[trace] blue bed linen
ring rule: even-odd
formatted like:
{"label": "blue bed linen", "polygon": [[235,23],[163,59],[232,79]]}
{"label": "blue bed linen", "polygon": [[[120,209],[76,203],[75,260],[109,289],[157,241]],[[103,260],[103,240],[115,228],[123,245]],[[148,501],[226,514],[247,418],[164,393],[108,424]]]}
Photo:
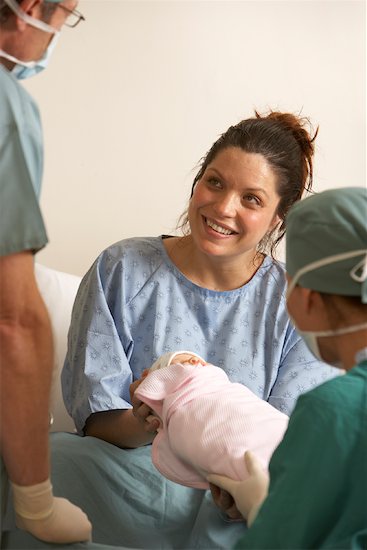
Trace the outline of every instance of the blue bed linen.
{"label": "blue bed linen", "polygon": [[45,545],[27,534],[18,530],[8,534],[4,549],[23,548],[69,548],[82,550],[112,548],[178,549],[230,549],[245,532],[245,524],[227,522],[213,502],[209,491],[195,490],[173,483],[161,476],[152,464],[150,456],[151,446],[128,450],[123,450],[96,438],[63,433],[53,433],[51,439],[52,480],[55,495],[68,498],[86,512],[93,525],[93,544],[55,545]]}
{"label": "blue bed linen", "polygon": [[119,547],[107,545],[103,545],[92,543],[60,544],[55,544],[43,543],[24,532],[19,530],[6,532],[3,537],[1,548],[3,550],[11,549],[15,550],[29,550],[46,549],[69,550],[116,550],[117,548],[120,550],[129,550],[119,546]]}

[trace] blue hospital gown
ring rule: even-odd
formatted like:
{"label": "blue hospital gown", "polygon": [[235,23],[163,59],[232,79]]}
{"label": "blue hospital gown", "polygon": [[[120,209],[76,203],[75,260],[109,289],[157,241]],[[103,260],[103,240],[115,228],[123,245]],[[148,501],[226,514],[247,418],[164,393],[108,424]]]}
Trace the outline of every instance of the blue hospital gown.
{"label": "blue hospital gown", "polygon": [[129,397],[129,385],[163,353],[183,349],[194,351],[210,362],[224,369],[232,382],[239,382],[283,412],[290,414],[299,395],[335,375],[335,370],[316,360],[290,322],[286,311],[285,296],[286,284],[283,265],[267,257],[253,278],[241,288],[229,291],[213,291],[198,286],[186,278],[171,261],[164,247],[162,237],[126,239],[111,246],[100,255],[82,281],[74,306],[68,340],[68,351],[62,375],[63,394],[66,406],[81,434],[89,414],[101,411],[131,408]]}

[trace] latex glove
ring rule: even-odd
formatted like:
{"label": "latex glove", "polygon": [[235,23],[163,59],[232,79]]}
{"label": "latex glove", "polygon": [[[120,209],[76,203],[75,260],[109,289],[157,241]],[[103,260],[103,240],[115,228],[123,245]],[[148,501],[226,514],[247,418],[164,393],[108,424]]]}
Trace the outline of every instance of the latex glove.
{"label": "latex glove", "polygon": [[237,481],[222,475],[213,474],[207,475],[207,480],[211,483],[230,493],[234,499],[238,510],[247,521],[248,526],[251,526],[257,515],[259,508],[267,496],[269,481],[269,475],[263,470],[263,466],[253,453],[246,451],[244,458],[249,477],[242,481]]}
{"label": "latex glove", "polygon": [[84,512],[79,508],[66,499],[53,496],[51,483],[48,478],[45,482],[30,486],[20,486],[12,483],[13,497],[14,507],[16,515],[16,523],[19,528],[27,531],[42,541],[56,543],[68,543],[86,541],[91,541],[92,526]]}

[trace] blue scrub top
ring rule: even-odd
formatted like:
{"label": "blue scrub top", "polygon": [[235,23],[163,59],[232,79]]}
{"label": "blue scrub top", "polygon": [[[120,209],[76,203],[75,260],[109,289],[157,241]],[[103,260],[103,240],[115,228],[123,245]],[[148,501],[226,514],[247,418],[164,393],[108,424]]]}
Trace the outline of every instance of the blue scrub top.
{"label": "blue scrub top", "polygon": [[28,93],[8,70],[0,64],[0,215],[0,257],[25,250],[36,251],[44,247],[48,240],[38,201],[40,192],[43,170],[43,150],[42,127],[38,108],[34,101]]}

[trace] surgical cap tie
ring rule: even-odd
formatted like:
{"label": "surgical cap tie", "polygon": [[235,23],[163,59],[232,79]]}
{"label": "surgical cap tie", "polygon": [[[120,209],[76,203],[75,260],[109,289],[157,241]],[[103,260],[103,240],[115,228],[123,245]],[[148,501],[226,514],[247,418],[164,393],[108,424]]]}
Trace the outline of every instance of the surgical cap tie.
{"label": "surgical cap tie", "polygon": [[[367,252],[365,256],[350,272],[350,274],[353,279],[354,280],[361,283],[367,280]],[[358,276],[357,272],[361,269],[361,273]]]}
{"label": "surgical cap tie", "polygon": [[[357,256],[364,255],[365,257],[354,266],[350,272],[350,275],[352,279],[363,284],[363,288],[362,297],[362,303],[367,303],[367,249],[363,249],[359,250],[351,251],[334,255],[318,260],[307,265],[302,268],[295,274],[287,288],[286,296],[288,297],[296,285],[301,276],[308,272],[315,270],[321,267]],[[358,270],[362,270],[361,274],[357,274]]]}

